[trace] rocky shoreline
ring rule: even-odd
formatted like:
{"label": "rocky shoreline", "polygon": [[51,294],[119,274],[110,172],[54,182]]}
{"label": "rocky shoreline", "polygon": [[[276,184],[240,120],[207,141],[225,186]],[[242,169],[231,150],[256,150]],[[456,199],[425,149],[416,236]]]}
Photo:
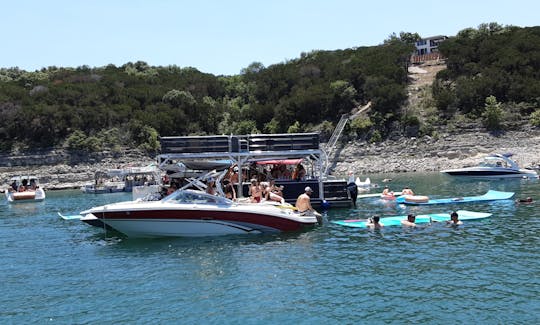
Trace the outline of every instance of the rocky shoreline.
{"label": "rocky shoreline", "polygon": [[[478,129],[468,129],[458,133],[442,133],[437,139],[426,136],[419,138],[401,138],[374,144],[363,142],[349,142],[337,152],[333,175],[344,176],[350,170],[357,174],[415,172],[427,172],[476,164],[485,154],[512,152],[516,161],[523,167],[540,164],[540,130],[532,129],[525,131],[511,131],[495,136]],[[49,190],[78,188],[88,182],[92,182],[96,171],[112,168],[122,168],[130,166],[145,166],[155,162],[155,158],[136,150],[119,153],[104,152],[88,155],[68,153],[60,151],[37,152],[32,154],[5,156],[0,156],[0,189],[9,187],[8,179],[14,176],[31,174],[39,176],[42,186]]]}

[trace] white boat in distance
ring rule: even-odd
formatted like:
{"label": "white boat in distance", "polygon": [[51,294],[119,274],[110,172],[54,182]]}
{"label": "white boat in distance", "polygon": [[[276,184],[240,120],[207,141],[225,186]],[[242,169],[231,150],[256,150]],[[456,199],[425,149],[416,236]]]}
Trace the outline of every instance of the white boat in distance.
{"label": "white boat in distance", "polygon": [[39,185],[38,177],[34,176],[17,176],[10,179],[11,183],[11,187],[5,191],[6,198],[9,203],[16,203],[27,202],[42,201],[46,198],[45,191]]}
{"label": "white boat in distance", "polygon": [[256,233],[270,233],[288,231],[299,231],[306,227],[314,226],[319,223],[318,216],[314,214],[306,214],[295,212],[294,208],[265,204],[237,203],[223,197],[208,194],[202,191],[188,190],[179,190],[159,201],[135,201],[123,202],[97,207],[81,212],[81,221],[91,224],[101,221],[106,225],[130,237],[193,237]]}
{"label": "white boat in distance", "polygon": [[517,162],[510,158],[514,155],[510,153],[503,154],[491,154],[485,157],[483,161],[477,166],[445,170],[440,172],[452,176],[474,178],[496,179],[505,178],[537,178],[539,177],[536,171],[529,169],[520,168]]}

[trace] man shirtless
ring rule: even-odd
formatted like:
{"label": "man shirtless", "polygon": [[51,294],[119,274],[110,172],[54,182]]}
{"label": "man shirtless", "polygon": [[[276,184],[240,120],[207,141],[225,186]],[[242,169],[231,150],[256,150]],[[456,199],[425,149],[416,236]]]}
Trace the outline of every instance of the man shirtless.
{"label": "man shirtless", "polygon": [[305,188],[305,193],[301,194],[297,199],[295,206],[299,212],[314,211],[314,210],[311,205],[310,201],[310,197],[313,192],[313,191],[309,186]]}
{"label": "man shirtless", "polygon": [[383,227],[385,226],[383,224],[378,221],[380,221],[380,217],[378,216],[373,216],[366,224],[367,227],[375,229],[379,229]]}
{"label": "man shirtless", "polygon": [[402,220],[401,223],[404,226],[412,227],[416,226],[415,221],[416,216],[412,214],[409,214],[406,220]]}
{"label": "man shirtless", "polygon": [[458,213],[454,211],[455,212],[452,212],[450,216],[451,220],[447,221],[447,224],[454,226],[461,225],[464,223],[458,219]]}

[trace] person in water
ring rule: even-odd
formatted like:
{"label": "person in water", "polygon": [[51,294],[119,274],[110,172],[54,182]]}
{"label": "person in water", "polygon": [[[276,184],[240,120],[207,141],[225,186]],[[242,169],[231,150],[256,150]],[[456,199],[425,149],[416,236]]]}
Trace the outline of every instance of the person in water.
{"label": "person in water", "polygon": [[306,212],[309,211],[315,211],[312,207],[310,201],[310,196],[312,195],[313,191],[309,186],[305,188],[305,193],[301,194],[297,199],[295,206],[300,213]]}
{"label": "person in water", "polygon": [[401,223],[403,226],[407,226],[412,227],[416,226],[415,221],[416,216],[413,214],[408,214],[407,218],[406,220],[402,220]]}
{"label": "person in water", "polygon": [[402,195],[409,195],[414,196],[414,193],[409,187],[405,187],[402,191]]}
{"label": "person in water", "polygon": [[524,198],[516,199],[516,203],[532,203],[533,201],[534,200],[530,197],[526,197],[528,198]]}
{"label": "person in water", "polygon": [[378,216],[372,216],[374,217],[370,218],[366,224],[367,227],[375,229],[379,229],[385,226],[383,225],[385,224],[380,223],[380,217]]}
{"label": "person in water", "polygon": [[463,222],[458,219],[458,213],[454,211],[450,215],[450,219],[452,220],[447,221],[447,224],[455,226],[464,224],[463,223]]}

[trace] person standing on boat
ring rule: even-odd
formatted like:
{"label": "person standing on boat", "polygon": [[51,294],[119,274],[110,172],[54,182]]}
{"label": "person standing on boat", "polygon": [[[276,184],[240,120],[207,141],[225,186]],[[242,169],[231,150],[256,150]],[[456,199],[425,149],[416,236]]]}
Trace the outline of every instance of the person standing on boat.
{"label": "person standing on boat", "polygon": [[356,184],[354,174],[352,171],[349,171],[349,178],[347,184],[347,190],[349,194],[354,207],[356,208],[356,203],[358,195],[358,187]]}
{"label": "person standing on boat", "polygon": [[312,207],[310,201],[310,196],[312,195],[313,191],[309,186],[305,188],[305,193],[301,194],[297,199],[295,206],[300,213],[301,213],[309,211],[315,212],[315,211]]}

